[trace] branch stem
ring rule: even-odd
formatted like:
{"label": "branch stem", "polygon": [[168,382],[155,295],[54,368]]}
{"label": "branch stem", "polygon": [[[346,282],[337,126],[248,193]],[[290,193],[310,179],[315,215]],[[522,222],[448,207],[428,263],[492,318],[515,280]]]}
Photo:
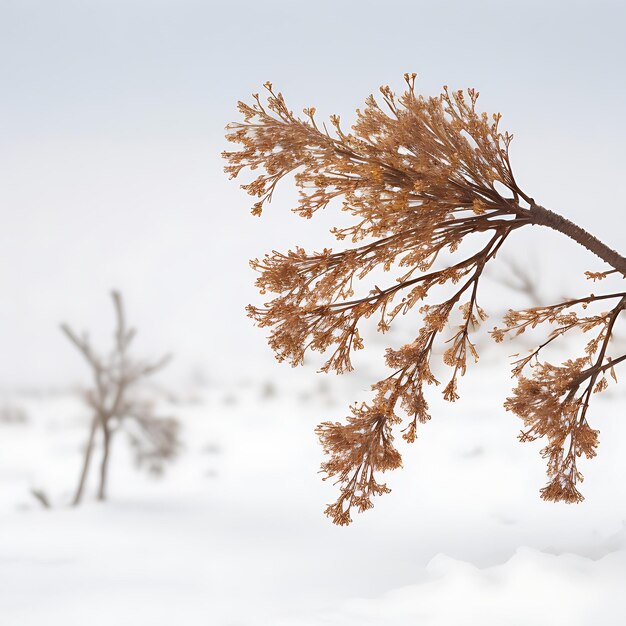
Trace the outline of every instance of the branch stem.
{"label": "branch stem", "polygon": [[531,219],[534,224],[546,226],[564,234],[578,243],[587,249],[607,263],[626,277],[626,258],[605,244],[585,230],[562,216],[531,201],[531,207],[528,213]]}

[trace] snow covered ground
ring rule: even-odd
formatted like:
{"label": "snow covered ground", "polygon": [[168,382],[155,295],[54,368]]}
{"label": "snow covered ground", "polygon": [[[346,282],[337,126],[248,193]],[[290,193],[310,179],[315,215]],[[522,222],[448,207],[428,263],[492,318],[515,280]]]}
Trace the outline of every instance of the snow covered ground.
{"label": "snow covered ground", "polygon": [[[402,446],[406,468],[388,476],[392,493],[378,499],[373,510],[356,517],[353,526],[338,529],[322,516],[323,505],[334,497],[334,488],[317,475],[321,454],[312,429],[321,420],[341,418],[351,400],[366,399],[368,380],[363,376],[337,378],[286,370],[283,379],[216,382],[188,393],[167,408],[182,421],[185,450],[160,479],[135,470],[130,449],[122,439],[114,448],[109,502],[100,505],[90,498],[79,510],[67,507],[78,471],[81,445],[88,432],[81,402],[71,393],[5,394],[3,402],[22,408],[27,421],[0,422],[0,625],[5,626],[131,626],[273,626],[544,625],[626,624],[626,555],[625,422],[626,395],[617,387],[594,400],[593,423],[602,433],[598,458],[583,463],[585,502],[577,506],[546,504],[537,495],[545,480],[538,445],[517,443],[518,421],[500,407],[510,381],[500,355],[467,373],[461,401],[451,406],[432,399],[434,417],[413,446]],[[47,511],[29,494],[32,488],[44,490],[54,505]]]}

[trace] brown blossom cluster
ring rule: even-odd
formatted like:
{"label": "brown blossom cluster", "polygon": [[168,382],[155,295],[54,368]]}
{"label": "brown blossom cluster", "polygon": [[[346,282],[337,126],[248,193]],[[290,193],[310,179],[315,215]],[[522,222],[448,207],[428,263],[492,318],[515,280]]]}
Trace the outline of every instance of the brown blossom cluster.
{"label": "brown blossom cluster", "polygon": [[[525,427],[519,437],[521,441],[532,441],[544,437],[548,443],[542,450],[542,456],[547,459],[548,484],[541,490],[542,498],[553,501],[580,502],[583,498],[576,485],[584,478],[577,468],[577,459],[583,455],[588,458],[595,456],[599,433],[588,425],[587,414],[592,394],[604,391],[608,386],[607,372],[617,382],[614,366],[625,358],[626,354],[614,360],[607,352],[613,329],[619,315],[626,307],[626,293],[613,293],[562,302],[556,305],[519,311],[509,311],[504,320],[505,328],[495,329],[490,333],[498,343],[508,334],[518,335],[545,322],[554,325],[547,340],[514,363],[513,374],[519,381],[512,395],[504,405],[523,420]],[[563,335],[574,330],[592,334],[585,347],[583,356],[557,366],[539,360],[539,354],[544,348]],[[585,310],[591,303],[614,300],[614,309],[594,315],[581,316],[575,309]],[[588,278],[596,280],[604,278],[606,273],[587,272]],[[530,369],[531,376],[524,375]]]}
{"label": "brown blossom cluster", "polygon": [[[363,511],[372,506],[372,496],[389,491],[377,474],[401,466],[401,457],[393,443],[392,429],[404,422],[403,439],[414,442],[418,424],[430,419],[424,391],[426,385],[440,385],[430,368],[433,355],[443,350],[443,363],[452,370],[442,392],[446,401],[458,400],[458,377],[465,373],[468,359],[479,359],[470,334],[487,318],[477,299],[480,279],[487,263],[493,259],[511,232],[527,224],[543,224],[567,234],[595,252],[625,260],[570,222],[540,206],[517,186],[509,160],[510,135],[499,130],[500,114],[490,116],[477,110],[478,91],[445,91],[439,96],[426,98],[415,93],[415,74],[405,75],[407,90],[399,98],[387,87],[381,87],[381,103],[370,95],[350,131],[343,128],[339,116],[331,116],[329,126],[316,120],[314,108],[304,109],[304,117],[297,117],[268,82],[266,99],[254,94],[252,103],[238,103],[244,121],[229,124],[227,138],[240,148],[224,154],[231,179],[247,169],[261,172],[243,188],[256,199],[251,213],[260,215],[280,180],[291,174],[301,194],[295,212],[307,218],[335,201],[354,218],[351,226],[332,230],[337,241],[349,240],[353,246],[338,250],[274,252],[250,263],[259,274],[256,283],[262,294],[273,294],[264,307],[249,306],[247,311],[259,326],[270,329],[269,343],[279,360],[301,365],[308,350],[330,353],[322,369],[339,373],[352,370],[351,353],[364,347],[359,328],[365,319],[375,318],[380,332],[386,332],[398,316],[414,311],[423,322],[414,342],[386,353],[386,362],[394,373],[373,385],[373,401],[353,407],[345,423],[324,422],[316,429],[328,458],[321,468],[341,485],[339,498],[325,510],[336,524],[349,524],[351,508]],[[506,406],[525,420],[525,438],[547,437],[550,482],[543,495],[551,499],[577,499],[572,489],[579,477],[574,459],[582,453],[590,457],[596,444],[595,432],[586,425],[588,390],[606,370],[606,344],[620,309],[597,317],[579,318],[571,312],[572,302],[508,315],[505,329],[492,331],[497,340],[544,322],[557,323],[553,339],[575,326],[583,330],[602,329],[586,357],[554,368],[548,364],[537,367],[529,380],[521,372],[531,359],[515,365],[520,384]],[[382,270],[395,276],[363,293],[368,278],[378,280]],[[603,279],[602,271],[589,277]]]}

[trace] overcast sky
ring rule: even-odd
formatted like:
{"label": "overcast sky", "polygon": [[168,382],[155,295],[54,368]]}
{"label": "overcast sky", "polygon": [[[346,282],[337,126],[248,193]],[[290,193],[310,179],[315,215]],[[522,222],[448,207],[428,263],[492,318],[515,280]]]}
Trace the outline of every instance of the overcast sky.
{"label": "overcast sky", "polygon": [[[256,298],[247,259],[274,248],[283,249],[298,243],[321,247],[332,243],[325,231],[332,220],[302,221],[288,213],[294,193],[286,187],[261,221],[250,217],[248,196],[222,174],[223,128],[236,115],[235,103],[271,79],[296,110],[314,104],[322,115],[335,112],[347,117],[383,82],[402,90],[404,71],[417,71],[420,92],[437,94],[442,85],[478,88],[484,110],[503,112],[503,128],[515,133],[512,156],[518,180],[539,202],[574,219],[616,248],[625,248],[625,198],[618,185],[624,179],[626,16],[623,2],[432,2],[412,1],[220,2],[139,0],[109,1],[0,0],[0,282],[3,298],[0,332],[0,386],[54,386],[81,379],[82,364],[57,329],[63,319],[78,328],[94,328],[99,341],[107,341],[112,316],[107,292],[115,286],[126,294],[130,319],[138,324],[142,350],[153,354],[171,349],[178,356],[170,375],[184,377],[197,368],[212,376],[238,375],[274,365],[261,333],[245,317],[244,304]],[[601,265],[558,235],[535,229],[509,248],[510,257],[537,258],[546,274],[564,281],[570,267],[599,269]]]}

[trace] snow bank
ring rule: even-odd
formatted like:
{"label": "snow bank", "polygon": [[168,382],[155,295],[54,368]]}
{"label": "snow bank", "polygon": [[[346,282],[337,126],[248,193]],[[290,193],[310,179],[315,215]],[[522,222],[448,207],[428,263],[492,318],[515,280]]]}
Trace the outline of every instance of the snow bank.
{"label": "snow bank", "polygon": [[[336,528],[321,514],[325,504],[334,498],[336,489],[317,474],[322,456],[313,430],[318,421],[343,418],[349,401],[366,398],[369,379],[315,378],[246,381],[210,385],[191,401],[171,405],[166,412],[181,417],[185,451],[159,480],[137,471],[128,445],[121,437],[113,452],[109,503],[95,503],[92,482],[83,508],[68,508],[87,431],[87,415],[79,399],[67,394],[15,397],[26,420],[0,423],[0,626],[266,626],[586,626],[623,626],[626,622],[623,593],[626,588],[626,492],[617,477],[626,475],[624,396],[608,392],[594,402],[593,425],[602,431],[599,455],[583,465],[585,502],[575,506],[544,503],[537,494],[545,479],[545,465],[539,454],[540,444],[517,443],[518,421],[503,411],[500,404],[510,383],[506,369],[483,363],[482,370],[464,380],[463,401],[450,406],[432,397],[433,420],[421,428],[416,444],[402,446],[405,468],[386,477],[393,490],[347,528]],[[29,492],[33,488],[44,490],[54,507],[45,511]]]}
{"label": "snow bank", "polygon": [[622,626],[626,621],[626,604],[623,593],[626,588],[626,550],[620,550],[595,561],[572,554],[552,555],[528,548],[519,548],[506,564],[480,569],[468,563],[439,554],[426,566],[426,581],[395,590],[375,598],[349,600],[331,610],[307,617],[291,616],[279,624],[294,626],[446,626],[464,625],[497,626],[552,626],[564,624],[571,626],[588,626],[595,623],[605,626]]}

